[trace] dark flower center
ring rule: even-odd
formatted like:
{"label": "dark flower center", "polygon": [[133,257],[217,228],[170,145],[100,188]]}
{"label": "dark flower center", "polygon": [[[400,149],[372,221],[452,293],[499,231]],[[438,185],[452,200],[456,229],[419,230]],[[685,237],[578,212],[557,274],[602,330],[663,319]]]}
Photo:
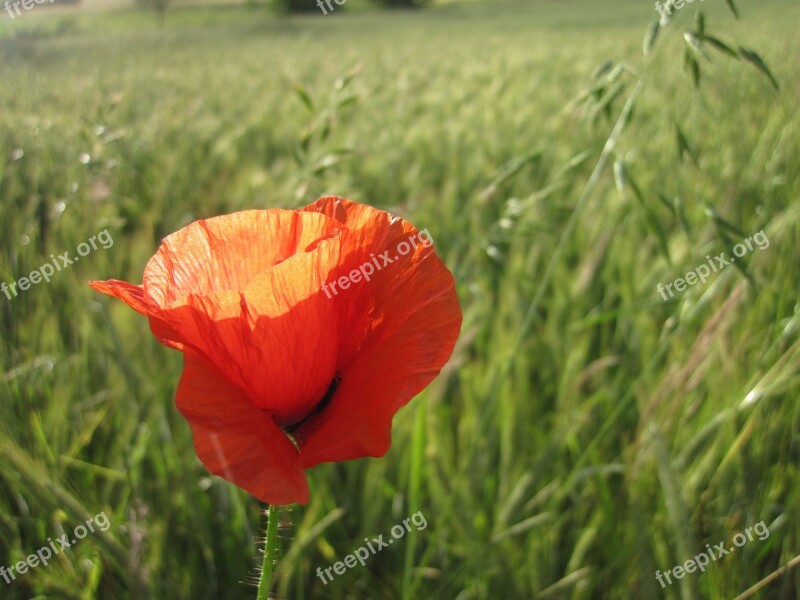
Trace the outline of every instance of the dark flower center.
{"label": "dark flower center", "polygon": [[283,427],[283,431],[293,439],[291,435],[304,424],[312,418],[324,411],[332,399],[341,381],[341,372],[337,371],[324,395],[311,412],[300,420],[287,426]]}

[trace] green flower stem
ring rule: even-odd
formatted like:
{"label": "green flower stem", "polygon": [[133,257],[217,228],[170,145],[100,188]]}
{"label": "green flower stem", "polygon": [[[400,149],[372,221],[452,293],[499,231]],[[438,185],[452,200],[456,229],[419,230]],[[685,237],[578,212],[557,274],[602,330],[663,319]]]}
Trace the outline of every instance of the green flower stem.
{"label": "green flower stem", "polygon": [[277,538],[278,524],[280,516],[280,506],[268,506],[266,510],[267,522],[266,537],[262,569],[258,587],[257,600],[268,600],[270,592],[274,563],[275,565],[275,555],[277,547]]}

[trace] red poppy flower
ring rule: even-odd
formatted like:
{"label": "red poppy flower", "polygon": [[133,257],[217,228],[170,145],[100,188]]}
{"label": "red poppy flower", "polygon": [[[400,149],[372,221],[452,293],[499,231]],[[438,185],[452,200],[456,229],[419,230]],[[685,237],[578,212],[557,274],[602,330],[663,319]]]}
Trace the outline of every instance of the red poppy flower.
{"label": "red poppy flower", "polygon": [[328,196],[300,210],[251,210],[196,222],[167,237],[145,268],[142,286],[115,280],[89,283],[94,289],[118,298],[149,318],[150,328],[161,343],[184,352],[184,370],[175,396],[178,409],[190,423],[198,456],[210,471],[271,504],[308,503],[309,492],[304,470],[321,463],[384,455],[390,446],[392,416],[435,377],[450,357],[460,329],[461,315],[452,275],[435,253],[428,238],[410,224],[379,209]]}

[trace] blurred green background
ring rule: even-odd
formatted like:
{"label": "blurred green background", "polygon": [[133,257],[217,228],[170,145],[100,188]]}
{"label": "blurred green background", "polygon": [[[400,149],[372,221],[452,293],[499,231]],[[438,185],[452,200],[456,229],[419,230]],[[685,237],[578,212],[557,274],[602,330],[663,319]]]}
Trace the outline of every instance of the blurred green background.
{"label": "blurred green background", "polygon": [[[800,509],[800,305],[798,299],[800,156],[798,3],[790,0],[738,1],[739,21],[723,0],[685,5],[644,54],[643,41],[657,14],[650,1],[438,2],[419,10],[387,11],[361,0],[349,0],[332,14],[281,16],[260,3],[172,3],[163,15],[119,2],[87,1],[78,7],[36,7],[15,18],[0,18],[0,281],[10,283],[107,228],[115,241],[11,300],[0,294],[0,566],[10,566],[103,510],[113,525],[0,589],[0,598],[141,599],[254,598],[262,520],[257,501],[206,471],[194,455],[189,428],[172,404],[182,357],[155,342],[142,316],[89,290],[87,280],[113,278],[137,282],[161,238],[194,220],[247,208],[298,207],[330,192],[389,210],[430,231],[439,253],[455,274],[465,319],[453,359],[436,381],[395,418],[392,449],[385,458],[319,466],[310,472],[312,503],[285,511],[276,599],[733,598],[787,564],[791,567],[746,597],[799,599]],[[770,245],[664,303],[655,290],[763,229]],[[420,510],[429,524],[324,586],[315,574]],[[771,533],[663,589],[654,576],[764,520]]]}

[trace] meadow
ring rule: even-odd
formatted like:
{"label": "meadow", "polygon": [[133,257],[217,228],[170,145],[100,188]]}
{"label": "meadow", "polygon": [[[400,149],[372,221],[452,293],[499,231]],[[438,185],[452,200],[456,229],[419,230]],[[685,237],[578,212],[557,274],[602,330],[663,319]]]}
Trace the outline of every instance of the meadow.
{"label": "meadow", "polygon": [[[685,5],[645,55],[642,40],[657,15],[651,2],[517,1],[434,4],[420,11],[386,13],[350,0],[336,15],[280,18],[260,6],[226,4],[170,9],[162,26],[152,13],[128,10],[92,13],[32,11],[0,26],[0,282],[10,283],[104,231],[114,239],[29,289],[0,300],[0,566],[8,567],[103,512],[111,523],[0,588],[0,599],[254,599],[264,507],[241,490],[209,474],[194,454],[190,429],[173,404],[182,357],[155,342],[143,317],[88,288],[88,280],[116,278],[136,282],[164,236],[195,220],[249,208],[300,207],[328,193],[379,206],[427,229],[456,280],[465,322],[453,358],[436,381],[395,417],[392,450],[383,458],[322,465],[310,471],[311,503],[284,511],[275,599],[711,599],[800,597],[800,301],[800,150],[799,4],[788,0],[737,1],[738,21],[722,0]],[[325,585],[315,574],[420,510],[428,524]],[[665,301],[657,290],[760,231],[770,243]],[[663,587],[656,576],[762,522],[770,533]],[[726,43],[758,52],[779,84],[777,91],[751,54],[735,59],[708,43],[692,48],[698,26]],[[699,87],[683,63],[687,47],[699,64]]]}

